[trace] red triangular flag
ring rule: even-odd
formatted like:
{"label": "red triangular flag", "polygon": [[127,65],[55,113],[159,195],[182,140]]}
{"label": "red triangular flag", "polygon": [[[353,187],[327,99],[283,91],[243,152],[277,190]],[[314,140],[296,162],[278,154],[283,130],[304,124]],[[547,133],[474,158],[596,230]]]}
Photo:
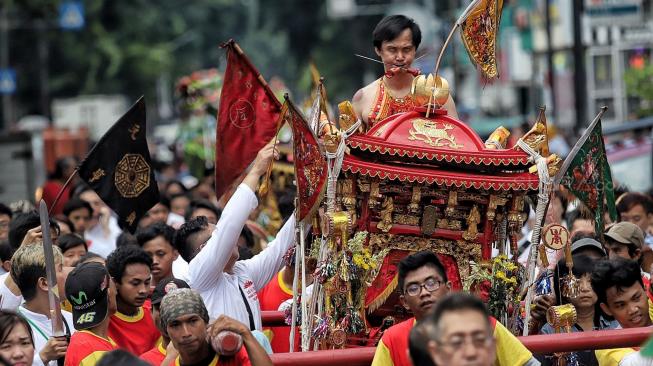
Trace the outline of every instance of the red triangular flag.
{"label": "red triangular flag", "polygon": [[221,94],[218,118],[216,145],[216,197],[220,197],[256,157],[258,151],[274,137],[277,131],[277,121],[281,108],[281,104],[274,95],[263,78],[258,71],[251,63],[242,50],[232,39],[231,40],[221,46],[227,49],[227,65]]}
{"label": "red triangular flag", "polygon": [[293,132],[293,154],[298,197],[297,220],[301,221],[311,217],[320,204],[322,196],[325,190],[328,176],[328,171],[327,162],[317,138],[302,115],[287,97],[283,109],[284,109],[285,117],[289,122]]}

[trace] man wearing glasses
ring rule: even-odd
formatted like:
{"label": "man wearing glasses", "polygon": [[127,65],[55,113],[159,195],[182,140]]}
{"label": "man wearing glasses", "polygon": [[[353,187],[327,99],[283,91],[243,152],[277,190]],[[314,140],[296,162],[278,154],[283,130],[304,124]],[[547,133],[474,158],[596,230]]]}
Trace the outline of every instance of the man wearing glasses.
{"label": "man wearing glasses", "polygon": [[[410,255],[401,260],[398,266],[398,288],[401,293],[400,300],[405,308],[413,313],[414,317],[387,329],[383,335],[377,347],[373,361],[372,366],[413,366],[408,354],[408,343],[410,331],[416,323],[428,318],[437,303],[450,292],[451,285],[448,281],[445,268],[434,253],[427,251],[422,251]],[[493,334],[496,346],[496,360],[495,365],[506,366],[528,366],[539,365],[538,361],[533,358],[531,353],[502,325],[493,318],[489,318],[493,328]]]}
{"label": "man wearing glasses", "polygon": [[464,293],[455,293],[446,296],[441,300],[431,316],[426,321],[432,324],[429,334],[428,348],[433,364],[455,366],[464,365],[489,366],[493,365],[497,352],[493,332],[496,320],[491,317],[487,309],[481,300],[472,295]]}

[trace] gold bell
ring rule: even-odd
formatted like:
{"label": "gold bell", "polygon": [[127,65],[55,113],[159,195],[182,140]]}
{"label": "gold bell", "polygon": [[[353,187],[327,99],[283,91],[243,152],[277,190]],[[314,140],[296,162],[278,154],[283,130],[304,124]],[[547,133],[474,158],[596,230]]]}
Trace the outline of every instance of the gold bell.
{"label": "gold bell", "polygon": [[426,75],[420,75],[414,78],[411,89],[411,93],[419,105],[424,106],[429,104],[433,107],[438,108],[444,105],[447,101],[449,97],[449,86],[448,81],[440,76],[435,76],[431,73]]}

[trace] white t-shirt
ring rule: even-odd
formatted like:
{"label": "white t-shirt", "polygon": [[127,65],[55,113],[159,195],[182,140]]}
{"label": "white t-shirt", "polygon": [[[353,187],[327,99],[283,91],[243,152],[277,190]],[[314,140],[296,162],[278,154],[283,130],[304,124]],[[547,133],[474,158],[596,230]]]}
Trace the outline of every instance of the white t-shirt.
{"label": "white t-shirt", "polygon": [[291,216],[273,241],[262,252],[250,259],[235,262],[232,274],[225,273],[224,269],[230,258],[233,248],[237,245],[237,241],[248,217],[258,204],[255,194],[247,185],[241,184],[225,207],[216,228],[206,245],[189,264],[190,286],[201,294],[209,313],[210,318],[214,319],[223,314],[238,320],[249,327],[249,315],[239,288],[241,288],[250,307],[256,329],[262,329],[260,304],[256,293],[264,287],[283,266],[283,256],[294,242],[295,217]]}
{"label": "white t-shirt", "polygon": [[5,282],[10,274],[6,273],[0,276],[0,309],[5,310],[15,311],[20,305],[23,301],[22,295],[16,295],[6,286]]}
{"label": "white t-shirt", "polygon": [[97,254],[106,259],[106,258],[116,247],[116,241],[118,237],[122,232],[117,222],[117,220],[113,215],[109,218],[108,233],[104,231],[103,227],[99,223],[88,230],[84,232],[84,238],[89,244],[88,251]]}
{"label": "white t-shirt", "polygon": [[172,271],[174,278],[183,280],[188,283],[189,281],[189,264],[179,255],[177,259],[172,263]]}
{"label": "white t-shirt", "polygon": [[176,230],[179,229],[181,225],[185,223],[185,221],[184,217],[173,212],[170,212],[167,219],[166,224],[172,227]]}
{"label": "white t-shirt", "polygon": [[[51,320],[45,315],[39,313],[35,313],[27,309],[22,305],[18,308],[17,312],[25,318],[30,325],[33,334],[35,351],[32,366],[45,366],[39,355],[40,351],[44,348],[48,340],[52,335],[52,327]],[[62,310],[62,315],[68,326],[68,330],[73,334],[75,330],[71,313]],[[57,366],[57,361],[50,361],[47,366]],[[66,327],[64,324],[64,332],[66,332]]]}

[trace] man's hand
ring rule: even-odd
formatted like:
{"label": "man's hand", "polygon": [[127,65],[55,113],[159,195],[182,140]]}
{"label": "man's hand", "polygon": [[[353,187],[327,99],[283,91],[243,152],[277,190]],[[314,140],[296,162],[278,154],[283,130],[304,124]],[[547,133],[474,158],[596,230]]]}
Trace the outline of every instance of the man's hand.
{"label": "man's hand", "polygon": [[279,153],[275,143],[276,136],[259,151],[253,164],[252,171],[256,173],[260,176],[266,173],[267,169],[273,158],[277,158]]}
{"label": "man's hand", "polygon": [[40,224],[39,226],[38,226],[27,231],[27,232],[21,243],[21,246],[30,244],[39,243],[42,241],[42,232]]}
{"label": "man's hand", "polygon": [[50,361],[56,360],[65,356],[68,345],[67,341],[65,337],[51,337],[43,348],[39,353],[39,357],[40,357],[44,364],[46,364]]}
{"label": "man's hand", "polygon": [[166,356],[162,362],[161,361],[161,366],[172,366],[175,364],[175,360],[179,355],[179,353],[174,346],[173,342],[171,341],[167,344],[166,351]]}
{"label": "man's hand", "polygon": [[222,331],[228,330],[238,334],[245,338],[246,335],[251,335],[249,328],[244,324],[239,321],[229,317],[225,315],[221,315],[218,319],[209,326],[208,332],[210,339],[216,336]]}
{"label": "man's hand", "polygon": [[247,352],[249,358],[252,365],[263,366],[273,366],[272,361],[246,325],[232,318],[222,315],[213,323],[209,326],[208,333],[209,337],[212,338],[218,335],[222,331],[231,331],[238,334],[242,337],[244,346]]}
{"label": "man's hand", "polygon": [[550,307],[556,305],[556,299],[554,294],[547,294],[549,295],[544,295],[534,298],[533,303],[531,307],[531,316],[538,321],[542,323],[546,322],[546,313]]}
{"label": "man's hand", "polygon": [[247,184],[252,190],[256,192],[259,178],[267,172],[268,167],[271,163],[273,158],[278,157],[278,151],[275,145],[275,137],[259,151],[255,159],[249,172],[243,181],[243,183]]}

